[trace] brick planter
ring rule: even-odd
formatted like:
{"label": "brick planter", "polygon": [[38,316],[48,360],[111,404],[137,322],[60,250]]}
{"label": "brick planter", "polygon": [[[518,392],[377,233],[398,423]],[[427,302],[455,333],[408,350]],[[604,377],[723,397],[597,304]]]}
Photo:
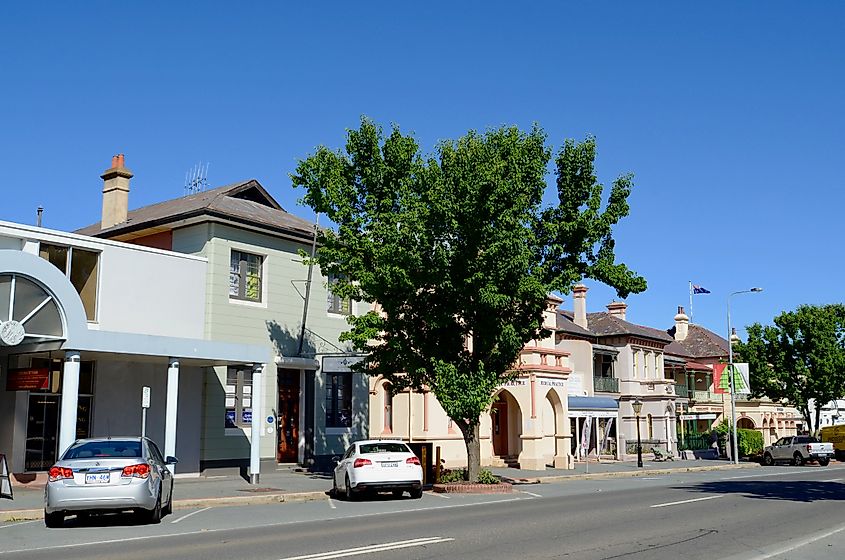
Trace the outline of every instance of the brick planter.
{"label": "brick planter", "polygon": [[461,483],[433,484],[433,491],[437,493],[460,493],[483,494],[504,494],[513,492],[511,483],[502,482],[498,484]]}

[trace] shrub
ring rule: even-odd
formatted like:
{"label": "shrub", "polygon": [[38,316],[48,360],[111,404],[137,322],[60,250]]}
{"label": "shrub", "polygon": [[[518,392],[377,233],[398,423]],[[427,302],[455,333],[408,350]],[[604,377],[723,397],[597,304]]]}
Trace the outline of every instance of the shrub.
{"label": "shrub", "polygon": [[481,469],[478,475],[478,483],[483,484],[499,484],[500,481],[498,477],[493,474],[490,470],[486,469]]}
{"label": "shrub", "polygon": [[447,469],[440,472],[440,483],[450,483],[461,482],[465,480],[467,475],[466,469]]}
{"label": "shrub", "polygon": [[758,454],[762,452],[764,446],[763,435],[758,430],[738,428],[737,433],[737,443],[740,452],[740,456],[746,456]]}

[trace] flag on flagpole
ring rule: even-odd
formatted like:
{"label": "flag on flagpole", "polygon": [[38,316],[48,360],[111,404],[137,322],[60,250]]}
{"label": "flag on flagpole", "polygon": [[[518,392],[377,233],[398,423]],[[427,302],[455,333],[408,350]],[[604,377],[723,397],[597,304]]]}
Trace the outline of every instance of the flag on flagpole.
{"label": "flag on flagpole", "polygon": [[692,287],[693,289],[692,293],[695,294],[707,294],[711,293],[710,291],[703,287],[702,286],[693,284]]}

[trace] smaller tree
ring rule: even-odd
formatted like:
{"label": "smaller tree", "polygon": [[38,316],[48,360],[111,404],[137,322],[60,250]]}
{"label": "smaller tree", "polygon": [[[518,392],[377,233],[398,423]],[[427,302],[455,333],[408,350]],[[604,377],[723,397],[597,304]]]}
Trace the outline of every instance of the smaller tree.
{"label": "smaller tree", "polygon": [[[810,427],[818,428],[821,405],[845,395],[845,307],[841,303],[821,306],[802,305],[796,311],[782,313],[774,319],[774,325],[753,324],[747,327],[748,341],[737,345],[736,354],[741,360],[749,363],[751,387],[754,396],[765,396],[777,402],[784,402],[798,409]],[[815,418],[811,417],[809,403],[811,399],[816,402]]]}

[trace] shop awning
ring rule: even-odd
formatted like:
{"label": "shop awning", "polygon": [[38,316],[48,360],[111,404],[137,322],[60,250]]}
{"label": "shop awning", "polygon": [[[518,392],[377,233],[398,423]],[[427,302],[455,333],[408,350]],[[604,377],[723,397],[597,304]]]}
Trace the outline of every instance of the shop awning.
{"label": "shop awning", "polygon": [[618,401],[612,398],[608,397],[571,396],[568,396],[568,404],[569,410],[618,410],[619,406]]}

